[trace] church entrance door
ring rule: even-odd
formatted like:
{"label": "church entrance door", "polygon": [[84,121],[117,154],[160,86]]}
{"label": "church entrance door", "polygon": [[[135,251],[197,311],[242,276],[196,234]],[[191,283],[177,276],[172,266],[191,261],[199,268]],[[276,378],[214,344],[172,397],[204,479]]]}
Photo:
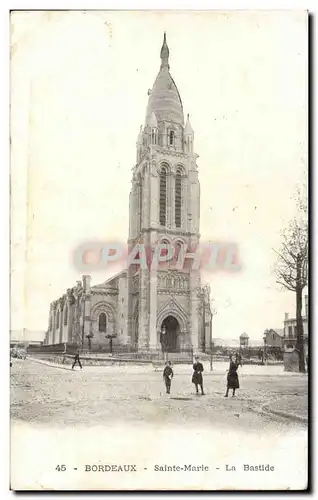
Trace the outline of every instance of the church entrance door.
{"label": "church entrance door", "polygon": [[161,326],[161,339],[160,339],[163,351],[166,352],[180,352],[179,336],[180,328],[179,324],[176,318],[172,316],[168,316],[163,322]]}

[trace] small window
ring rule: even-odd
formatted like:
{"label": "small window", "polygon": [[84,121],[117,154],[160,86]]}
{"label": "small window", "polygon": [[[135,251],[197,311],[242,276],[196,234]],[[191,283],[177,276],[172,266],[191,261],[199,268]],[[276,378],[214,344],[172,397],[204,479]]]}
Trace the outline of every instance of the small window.
{"label": "small window", "polygon": [[174,144],[174,131],[170,131],[169,136],[169,144],[172,145]]}
{"label": "small window", "polygon": [[292,336],[292,326],[289,326],[288,329],[289,338],[293,337]]}
{"label": "small window", "polygon": [[56,328],[57,327],[58,328],[59,327],[59,323],[60,317],[59,311],[57,311]]}

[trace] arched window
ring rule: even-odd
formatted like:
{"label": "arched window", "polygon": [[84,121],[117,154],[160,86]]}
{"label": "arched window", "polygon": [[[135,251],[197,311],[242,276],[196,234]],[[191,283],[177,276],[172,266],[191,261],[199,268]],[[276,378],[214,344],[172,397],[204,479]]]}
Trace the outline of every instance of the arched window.
{"label": "arched window", "polygon": [[66,306],[64,310],[64,324],[66,327],[68,320],[68,307]]}
{"label": "arched window", "polygon": [[[163,239],[160,243],[162,245],[167,245],[167,248],[162,248],[161,253],[162,256],[164,256],[168,254],[170,244],[168,240]],[[170,265],[171,260],[168,261],[166,260],[163,261],[159,263],[161,269],[167,269],[171,266]]]}
{"label": "arched window", "polygon": [[174,134],[174,131],[170,131],[169,136],[169,145],[174,145],[174,136],[175,138]]}
{"label": "arched window", "polygon": [[105,313],[101,313],[99,316],[99,332],[103,332],[106,333],[107,325],[107,320],[106,315]]}
{"label": "arched window", "polygon": [[60,314],[58,309],[57,314],[56,325],[57,329],[59,326]]}
{"label": "arched window", "polygon": [[182,196],[182,175],[180,170],[177,170],[175,182],[175,224],[177,228],[181,228],[181,216]]}
{"label": "arched window", "polygon": [[166,216],[167,194],[167,171],[165,167],[162,167],[160,174],[160,195],[159,212],[160,210],[159,217],[161,227],[166,225]]}

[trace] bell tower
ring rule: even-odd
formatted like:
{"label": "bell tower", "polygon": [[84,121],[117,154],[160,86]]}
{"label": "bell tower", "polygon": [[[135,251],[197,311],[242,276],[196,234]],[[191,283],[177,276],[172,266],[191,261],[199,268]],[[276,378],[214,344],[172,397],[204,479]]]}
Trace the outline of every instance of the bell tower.
{"label": "bell tower", "polygon": [[162,330],[171,326],[170,340],[165,348],[177,351],[190,346],[196,351],[200,346],[200,331],[199,318],[201,290],[200,271],[192,269],[191,265],[179,270],[176,265],[176,259],[181,247],[186,253],[197,247],[199,242],[200,204],[200,190],[196,160],[198,155],[194,153],[194,134],[188,114],[185,124],[182,103],[178,89],[170,73],[169,50],[165,34],[160,54],[161,62],[160,69],[152,89],[148,93],[149,97],[144,126],[140,127],[136,147],[136,164],[133,169],[132,184],[129,201],[129,236],[128,243],[131,248],[138,244],[143,244],[146,249],[154,248],[158,243],[173,245],[175,249],[175,258],[156,270],[152,270],[149,263],[147,270],[132,266],[128,269],[128,287],[129,305],[128,330],[131,343],[140,350],[149,351],[163,349]]}

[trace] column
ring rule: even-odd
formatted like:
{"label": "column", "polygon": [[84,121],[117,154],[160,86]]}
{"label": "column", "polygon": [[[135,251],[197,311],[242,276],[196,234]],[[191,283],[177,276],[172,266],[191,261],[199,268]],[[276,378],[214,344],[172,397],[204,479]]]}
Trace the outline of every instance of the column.
{"label": "column", "polygon": [[119,342],[126,345],[129,344],[129,340],[127,328],[128,313],[127,296],[127,292],[128,282],[127,284],[128,276],[128,272],[127,275],[125,274],[119,278],[118,283],[119,294],[118,295],[118,305],[119,327]]}
{"label": "column", "polygon": [[174,228],[175,226],[175,184],[176,178],[175,173],[172,173],[171,176],[171,228]]}
{"label": "column", "polygon": [[68,312],[67,321],[67,340],[65,340],[69,343],[71,342],[72,324],[72,306],[73,308],[72,301],[72,293],[71,289],[67,289],[67,308]]}
{"label": "column", "polygon": [[198,352],[199,346],[199,330],[198,332],[199,322],[198,317],[199,299],[197,296],[197,289],[199,285],[199,280],[198,271],[191,271],[190,276],[190,302],[191,324],[191,337],[193,349],[194,353]]}
{"label": "column", "polygon": [[56,306],[57,305],[53,304],[52,309],[52,344],[53,344],[57,343],[55,341],[56,320]]}
{"label": "column", "polygon": [[131,265],[127,270],[127,341],[132,347],[133,345],[133,325],[132,318],[133,310],[132,312],[133,307],[132,292],[133,292],[132,287],[132,274]]}
{"label": "column", "polygon": [[[157,349],[157,330],[156,332],[157,324],[157,270],[150,270],[149,294],[149,343],[150,349],[155,350]],[[154,161],[152,165],[152,170],[150,178],[150,227],[157,227],[159,223],[159,177],[157,171],[156,163]],[[155,247],[157,240],[157,231],[152,231],[150,234],[149,244],[153,250],[152,255],[154,255]]]}
{"label": "column", "polygon": [[83,295],[84,305],[84,309],[83,313],[84,319],[84,334],[83,345],[88,345],[88,341],[87,336],[91,333],[90,330],[90,325],[91,297],[91,276],[85,274],[82,278]]}
{"label": "column", "polygon": [[158,226],[159,222],[159,177],[157,171],[156,163],[153,161],[150,177],[150,194],[149,192],[150,200],[150,217],[149,226],[152,228]]}
{"label": "column", "polygon": [[146,269],[140,269],[140,280],[139,287],[140,285],[139,302],[139,330],[138,349],[143,350],[148,350],[149,344],[149,316],[148,301],[149,271]]}
{"label": "column", "polygon": [[150,206],[151,205],[150,200],[150,177],[149,172],[148,165],[147,163],[144,169],[143,179],[142,200],[142,220],[141,229],[150,227],[149,226]]}
{"label": "column", "polygon": [[63,320],[64,322],[63,315],[63,300],[59,305],[59,339],[58,343],[61,344],[63,341]]}
{"label": "column", "polygon": [[149,287],[150,285],[149,298],[149,303],[150,301],[149,307],[150,311],[149,312],[149,346],[151,350],[157,350],[158,347],[157,342],[157,270],[151,270],[149,274],[150,274],[150,280]]}
{"label": "column", "polygon": [[173,215],[174,209],[172,199],[173,180],[174,178],[172,172],[168,172],[167,181],[167,225],[168,229],[173,227]]}

